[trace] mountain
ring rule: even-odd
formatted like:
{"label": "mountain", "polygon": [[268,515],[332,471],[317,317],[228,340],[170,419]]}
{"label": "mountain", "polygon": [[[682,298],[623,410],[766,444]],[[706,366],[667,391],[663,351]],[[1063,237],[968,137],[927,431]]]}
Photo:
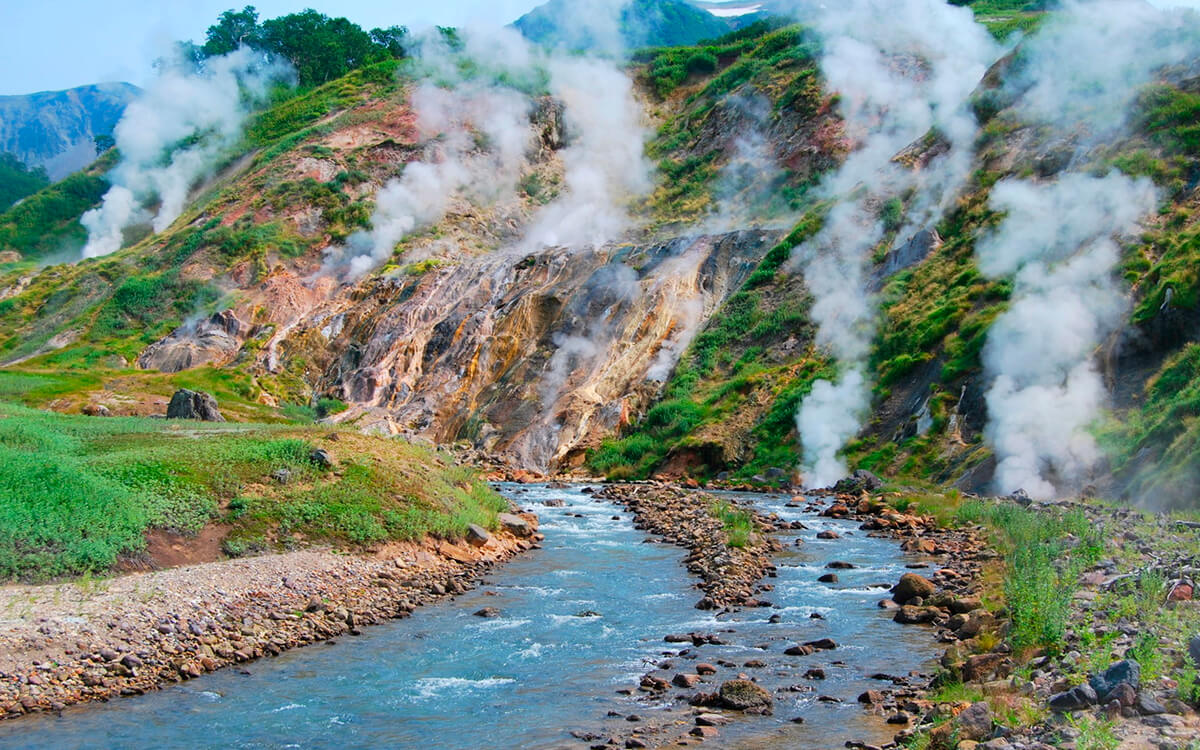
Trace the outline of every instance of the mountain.
{"label": "mountain", "polygon": [[85,86],[61,91],[15,96],[0,96],[0,152],[9,152],[30,167],[44,167],[51,180],[58,180],[92,162],[96,156],[94,136],[111,135],[126,106],[139,92],[138,87],[125,83],[106,83]]}
{"label": "mountain", "polygon": [[594,5],[583,0],[550,0],[517,20],[513,25],[528,39],[539,44],[553,47],[562,45],[571,50],[610,49],[617,47],[632,49],[644,47],[690,45],[704,39],[712,39],[730,31],[734,27],[731,23],[681,0],[635,0],[623,6],[615,23],[603,19],[606,13],[597,11]]}

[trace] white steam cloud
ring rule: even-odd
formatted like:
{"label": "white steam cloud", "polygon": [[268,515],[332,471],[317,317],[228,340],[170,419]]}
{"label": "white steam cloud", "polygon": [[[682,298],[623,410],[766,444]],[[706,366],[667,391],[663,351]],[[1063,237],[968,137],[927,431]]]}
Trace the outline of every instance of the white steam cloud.
{"label": "white steam cloud", "polygon": [[[326,266],[345,265],[348,279],[357,280],[389,259],[400,241],[412,232],[435,224],[444,217],[454,195],[460,192],[479,202],[488,202],[513,193],[533,135],[529,117],[531,101],[512,89],[463,82],[451,90],[424,83],[412,96],[421,139],[438,138],[433,159],[407,164],[400,178],[391,180],[377,193],[371,231],[353,234],[345,247],[328,250]],[[485,151],[476,140],[476,132],[483,137],[487,147]]]}
{"label": "white steam cloud", "polygon": [[426,40],[416,53],[426,73],[439,83],[423,83],[412,96],[422,140],[432,139],[425,160],[408,164],[401,176],[388,182],[379,192],[371,230],[355,234],[344,247],[329,248],[324,271],[340,273],[355,281],[387,261],[405,236],[441,221],[458,195],[481,205],[515,196],[519,179],[527,168],[533,133],[530,117],[535,102],[528,92],[542,84],[563,105],[568,144],[561,152],[565,175],[562,193],[535,215],[521,244],[526,250],[554,246],[582,247],[600,245],[618,238],[631,224],[627,208],[630,199],[650,188],[650,166],[643,154],[646,137],[643,113],[628,76],[610,61],[582,58],[560,58],[534,48],[512,30],[464,31],[460,48],[452,49],[439,39]]}
{"label": "white steam cloud", "polygon": [[1041,500],[1081,481],[1100,455],[1088,429],[1108,395],[1093,360],[1096,347],[1120,325],[1128,305],[1111,272],[1121,254],[1112,236],[1134,230],[1140,217],[1154,210],[1157,200],[1153,184],[1145,178],[1135,180],[1116,174],[1099,177],[1070,173],[1054,184],[1040,185],[1014,180],[997,183],[989,199],[991,208],[1008,214],[993,234],[982,241],[977,248],[980,270],[994,278],[1015,275],[1011,305],[992,327],[983,356],[985,370],[991,381],[987,396],[990,419],[984,435],[997,454],[996,485],[1006,491],[1024,490]]}
{"label": "white steam cloud", "polygon": [[85,213],[80,221],[88,231],[88,240],[82,251],[85,258],[104,256],[121,248],[124,229],[151,218],[146,206],[156,199],[160,203],[151,223],[155,232],[163,231],[183,212],[189,192],[197,181],[212,174],[221,156],[238,141],[249,105],[264,96],[270,82],[286,75],[285,68],[264,65],[261,56],[244,47],[225,56],[209,59],[198,73],[177,65],[166,69],[127,109],[113,132],[122,160],[110,175],[112,185],[101,206]]}
{"label": "white steam cloud", "polygon": [[651,186],[650,166],[643,153],[647,134],[643,124],[644,114],[633,93],[633,85],[627,75],[609,62],[592,59],[552,60],[549,66],[551,93],[565,104],[566,125],[571,145],[562,153],[565,169],[565,191],[537,217],[527,236],[527,243],[535,247],[556,246],[599,246],[620,236],[631,224],[626,204],[631,197],[644,193]]}
{"label": "white steam cloud", "polygon": [[[998,460],[994,483],[1000,493],[1022,489],[1040,500],[1055,497],[1084,483],[1100,455],[1089,429],[1109,396],[1094,362],[1096,348],[1124,322],[1129,305],[1113,273],[1121,252],[1113,237],[1135,231],[1140,218],[1155,211],[1158,196],[1151,182],[1113,174],[1102,177],[1068,171],[1051,185],[1010,179],[996,185],[989,200],[993,209],[1008,213],[1003,222],[976,247],[980,269],[991,278],[1014,277],[1011,307],[991,328],[984,353],[989,421],[984,434]],[[1189,11],[1160,10],[1182,4],[1160,1],[1153,6],[1140,0],[1069,1],[1019,52],[1018,65],[1009,89],[1019,97],[1015,109],[1025,121],[1053,127],[1057,134],[1071,136],[1078,146],[1066,169],[1084,169],[1090,146],[1122,135],[1140,88],[1155,79],[1162,67],[1195,59],[1200,33],[1197,17]]]}
{"label": "white steam cloud", "polygon": [[[977,125],[966,101],[1000,51],[969,9],[947,5],[943,0],[856,0],[835,4],[801,3],[799,16],[823,37],[821,68],[831,90],[838,92],[847,135],[857,146],[839,170],[825,181],[823,192],[840,201],[832,208],[820,233],[793,253],[793,266],[800,270],[814,299],[811,316],[818,325],[816,344],[832,352],[843,370],[837,385],[820,380],[798,410],[797,423],[803,455],[802,470],[806,487],[829,486],[848,473],[837,453],[858,430],[869,403],[869,385],[863,373],[874,328],[875,303],[866,290],[866,273],[870,251],[885,237],[878,215],[884,200],[912,191],[917,196],[909,210],[910,221],[928,222],[950,201],[969,173]],[[897,153],[933,129],[950,147],[919,170],[905,168],[892,161]]]}

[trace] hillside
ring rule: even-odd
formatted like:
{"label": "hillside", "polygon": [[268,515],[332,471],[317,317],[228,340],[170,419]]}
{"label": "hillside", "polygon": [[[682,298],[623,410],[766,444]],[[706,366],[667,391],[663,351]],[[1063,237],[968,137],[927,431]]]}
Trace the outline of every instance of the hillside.
{"label": "hillside", "polygon": [[[552,47],[562,46],[573,51],[594,50],[609,51],[656,46],[674,46],[694,44],[702,40],[716,38],[730,31],[732,26],[729,22],[681,0],[639,0],[619,6],[612,4],[602,6],[577,0],[550,0],[520,18],[513,25],[524,37],[537,44]],[[613,9],[612,18],[605,18],[610,5]]]}
{"label": "hillside", "polygon": [[[122,228],[120,253],[39,270],[36,262],[82,246],[86,233],[71,218],[98,204],[106,165],[42,192],[0,218],[0,250],[19,253],[0,278],[0,348],[7,369],[40,378],[20,399],[68,412],[99,402],[118,414],[147,414],[176,386],[214,390],[238,419],[298,418],[333,403],[335,423],[469,447],[519,469],[781,482],[799,480],[797,414],[817,383],[861,372],[868,414],[828,456],[897,479],[993,490],[998,461],[987,408],[999,361],[985,357],[989,335],[1013,304],[1014,279],[981,270],[980,253],[1001,224],[996,185],[1032,178],[1039,189],[1107,174],[1120,185],[1156,185],[1163,201],[1148,216],[1121,227],[1119,280],[1130,309],[1095,343],[1077,344],[1110,394],[1107,412],[1087,411],[1086,442],[1106,457],[1062,480],[1065,486],[1157,504],[1183,504],[1194,470],[1194,352],[1195,78],[1184,69],[1158,68],[1126,96],[1136,115],[1099,147],[1075,148],[1080,135],[1031,121],[1035,90],[1023,79],[1025,52],[1008,55],[975,29],[968,63],[956,80],[972,103],[968,135],[932,130],[919,116],[901,132],[881,131],[880,189],[837,197],[826,188],[862,149],[861,123],[847,122],[817,35],[802,27],[763,22],[703,46],[648,49],[630,63],[628,91],[619,70],[542,61],[530,69],[490,69],[466,58],[476,47],[451,39],[446,53],[461,76],[451,89],[430,87],[416,62],[387,60],[272,102],[249,116],[240,140],[226,146],[215,172],[195,182],[178,217],[156,232],[148,216]],[[848,206],[865,239],[863,267],[815,300],[813,259]],[[847,299],[878,304],[878,315],[851,332],[863,342],[854,362],[830,350],[825,307]],[[605,80],[616,94],[597,107],[577,97],[577,80]],[[1038,14],[1039,9],[978,2],[975,12]],[[454,116],[431,129],[425,124],[431,101]],[[898,65],[896,90],[927,80]],[[1039,459],[1064,472],[1076,454]],[[446,191],[431,204],[413,200],[422,190]],[[953,194],[929,197],[953,178]]]}
{"label": "hillside", "polygon": [[90,164],[96,157],[95,136],[111,136],[128,103],[138,95],[139,89],[131,84],[112,83],[84,86],[63,91],[45,92],[19,96],[0,96],[0,153],[11,153],[28,167],[44,167],[51,180],[56,181]]}

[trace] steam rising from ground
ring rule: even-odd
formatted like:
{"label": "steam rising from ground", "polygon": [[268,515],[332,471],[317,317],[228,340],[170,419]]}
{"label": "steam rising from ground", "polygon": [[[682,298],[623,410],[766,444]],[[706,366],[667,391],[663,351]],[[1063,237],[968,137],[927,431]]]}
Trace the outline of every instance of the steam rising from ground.
{"label": "steam rising from ground", "polygon": [[159,206],[151,221],[155,232],[162,232],[182,213],[189,192],[196,182],[213,173],[221,157],[238,141],[249,105],[263,97],[271,81],[287,75],[285,68],[264,65],[261,56],[244,47],[225,56],[207,60],[199,73],[182,65],[168,67],[128,108],[113,132],[122,160],[110,175],[112,185],[101,206],[85,213],[80,221],[88,231],[88,240],[82,251],[85,258],[103,256],[121,249],[124,229],[152,218],[146,207],[157,198]]}
{"label": "steam rising from ground", "polygon": [[[1156,210],[1157,196],[1152,183],[1113,174],[1103,177],[1068,172],[1051,185],[1010,179],[996,185],[989,200],[993,209],[1007,213],[1006,219],[977,248],[980,270],[994,278],[1015,276],[1011,307],[991,329],[984,353],[985,371],[991,380],[987,396],[989,423],[984,434],[997,456],[996,490],[1006,493],[1022,488],[1035,498],[1052,498],[1085,482],[1100,455],[1088,430],[1107,400],[1107,391],[1093,360],[1097,347],[1123,323],[1129,307],[1113,274],[1121,252],[1112,237],[1134,231],[1140,218]],[[1054,127],[1059,135],[1074,138],[1077,148],[1068,169],[1085,169],[1089,147],[1102,139],[1114,139],[1123,133],[1135,97],[1163,66],[1192,60],[1197,48],[1197,17],[1175,11],[1160,11],[1139,0],[1098,0],[1066,3],[1044,31],[1028,41],[1019,54],[1017,74],[1011,85],[1020,98],[1016,109],[1024,120]]]}
{"label": "steam rising from ground", "polygon": [[418,50],[419,64],[433,81],[421,85],[412,97],[422,141],[435,138],[424,160],[408,164],[401,176],[388,182],[377,195],[371,231],[354,234],[344,247],[328,250],[325,272],[337,272],[354,281],[386,262],[407,235],[440,222],[457,195],[482,204],[515,197],[519,179],[530,168],[528,157],[533,137],[530,115],[536,105],[530,91],[542,85],[564,105],[568,145],[561,153],[565,171],[563,192],[534,217],[521,245],[530,250],[552,245],[580,247],[613,241],[630,226],[626,204],[630,198],[650,188],[650,166],[642,154],[646,135],[630,78],[608,60],[554,57],[534,48],[512,30],[463,32],[461,47],[453,48],[440,39],[427,40]]}
{"label": "steam rising from ground", "polygon": [[995,231],[977,247],[980,270],[994,278],[1015,275],[1011,306],[992,326],[983,356],[985,369],[992,382],[987,395],[990,418],[985,434],[997,457],[996,485],[1004,491],[1025,490],[1035,498],[1052,498],[1061,486],[1078,486],[1100,455],[1087,429],[1106,400],[1106,389],[1092,359],[1097,346],[1120,325],[1128,305],[1111,272],[1121,253],[1111,236],[1134,230],[1140,217],[1154,210],[1157,196],[1151,181],[1112,174],[1101,178],[1071,173],[1055,183],[1040,185],[1014,180],[999,182],[992,191],[989,206],[1008,215]]}
{"label": "steam rising from ground", "polygon": [[[855,0],[841,3],[800,3],[799,16],[823,37],[822,71],[830,88],[840,94],[847,135],[857,147],[823,186],[825,194],[840,201],[831,208],[821,233],[794,251],[793,266],[800,270],[814,299],[811,315],[818,325],[817,345],[833,353],[843,372],[837,384],[819,380],[797,413],[805,484],[811,487],[830,485],[848,473],[837,452],[856,434],[869,405],[869,385],[863,373],[874,327],[875,302],[866,292],[865,277],[870,252],[884,237],[884,228],[878,217],[883,201],[912,191],[916,196],[908,214],[929,222],[956,193],[969,171],[977,125],[965,102],[1000,50],[967,8],[949,6],[941,0]],[[917,171],[895,164],[894,155],[934,128],[950,149]]]}

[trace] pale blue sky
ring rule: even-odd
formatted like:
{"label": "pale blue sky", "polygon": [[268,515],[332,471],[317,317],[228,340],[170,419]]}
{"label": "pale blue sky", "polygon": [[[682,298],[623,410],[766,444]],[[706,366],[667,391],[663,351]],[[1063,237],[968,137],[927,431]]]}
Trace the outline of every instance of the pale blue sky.
{"label": "pale blue sky", "polygon": [[543,0],[257,0],[4,0],[0,0],[0,95],[62,89],[101,81],[126,81],[143,85],[152,73],[150,61],[161,55],[172,40],[187,39],[203,41],[204,32],[223,10],[254,4],[263,20],[312,7],[331,16],[344,16],[366,28],[400,25],[419,28],[434,24],[458,26],[480,24],[502,25],[511,22]]}

